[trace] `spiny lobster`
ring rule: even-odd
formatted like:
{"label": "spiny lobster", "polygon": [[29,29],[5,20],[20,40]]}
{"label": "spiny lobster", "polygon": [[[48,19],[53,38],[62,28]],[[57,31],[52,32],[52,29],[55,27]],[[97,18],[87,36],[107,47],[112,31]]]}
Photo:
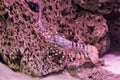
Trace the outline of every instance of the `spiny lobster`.
{"label": "spiny lobster", "polygon": [[[38,24],[41,30],[42,35],[44,36],[46,41],[53,44],[61,47],[67,50],[72,50],[73,52],[73,53],[69,55],[76,55],[74,58],[78,59],[74,62],[78,62],[76,63],[74,63],[73,58],[72,56],[70,58],[73,62],[73,66],[74,64],[79,65],[79,64],[81,61],[79,61],[79,59],[80,57],[82,61],[83,58],[83,62],[84,61],[90,60],[94,65],[98,60],[98,52],[96,48],[97,47],[95,47],[91,45],[89,45],[78,43],[71,41],[68,40],[63,37],[62,37],[58,35],[56,34],[58,33],[52,33],[51,31],[47,31],[44,27],[42,23],[41,16],[42,16],[41,12],[41,8],[40,10]],[[77,52],[77,55],[76,54]]]}

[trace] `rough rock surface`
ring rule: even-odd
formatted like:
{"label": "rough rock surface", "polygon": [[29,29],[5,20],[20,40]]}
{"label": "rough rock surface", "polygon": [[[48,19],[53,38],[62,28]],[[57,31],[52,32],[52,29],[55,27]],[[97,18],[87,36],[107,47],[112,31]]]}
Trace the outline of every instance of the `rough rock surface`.
{"label": "rough rock surface", "polygon": [[43,7],[42,14],[43,24],[46,29],[54,33],[56,33],[61,36],[63,36],[67,39],[72,41],[81,43],[90,44],[96,46],[98,50],[100,55],[102,55],[110,46],[109,38],[107,37],[108,27],[106,24],[106,20],[102,17],[102,15],[97,14],[93,14],[90,12],[83,9],[77,4],[73,1],[72,0],[68,0],[64,1],[60,0],[54,2],[53,0],[47,1],[48,0],[44,1],[43,2]]}
{"label": "rough rock surface", "polygon": [[[1,0],[0,3],[3,6],[0,6],[1,13],[0,14],[0,54],[7,65],[12,69],[19,71],[36,76],[41,76],[46,75],[53,72],[57,72],[64,69],[69,63],[72,64],[73,62],[73,66],[78,66],[83,64],[87,62],[97,62],[98,58],[98,53],[97,49],[93,46],[87,45],[83,45],[82,50],[78,51],[70,50],[66,50],[57,46],[47,42],[42,34],[40,29],[38,25],[39,13],[38,15],[39,10],[38,7],[34,9],[33,6],[37,5],[36,4],[35,2],[31,2],[20,0],[11,1],[10,4],[6,1],[8,0]],[[28,6],[30,5],[31,7]],[[85,51],[84,49],[85,46]],[[86,49],[87,47],[87,51]]]}
{"label": "rough rock surface", "polygon": [[107,24],[109,28],[109,36],[111,40],[111,44],[112,46],[110,47],[120,49],[120,35],[119,37],[120,31],[120,0],[91,0],[93,1],[85,0],[75,0],[73,1],[81,7],[81,8],[87,11],[95,14],[99,14],[103,15],[103,17],[107,20]]}
{"label": "rough rock surface", "polygon": [[118,75],[112,74],[112,73],[102,69],[103,68],[99,68],[95,67],[93,68],[87,68],[81,69],[79,73],[77,73],[77,77],[78,76],[80,80],[119,80],[120,79],[120,75]]}
{"label": "rough rock surface", "polygon": [[[117,12],[119,14],[119,10],[120,6],[118,4],[120,3],[119,0],[114,0],[116,1],[110,0],[95,0],[91,2],[92,1],[84,0],[52,0],[33,0],[35,1],[29,0],[9,0],[11,1],[4,0],[0,0],[0,53],[4,60],[9,66],[11,68],[15,70],[17,70],[36,76],[46,75],[53,72],[57,72],[64,69],[66,67],[67,63],[76,61],[80,63],[82,63],[81,59],[76,59],[76,55],[80,55],[83,59],[85,56],[85,54],[75,51],[66,50],[57,46],[47,42],[42,34],[40,29],[38,25],[38,19],[41,18],[42,25],[43,25],[45,29],[65,38],[71,41],[78,43],[90,44],[91,45],[96,46],[99,52],[99,55],[102,55],[110,46],[110,44],[109,39],[107,34],[108,32],[108,27],[105,21],[110,19],[106,16],[115,16],[115,15],[111,13]],[[112,34],[112,38],[113,38],[119,42],[119,37],[117,38],[113,36],[119,36],[119,18],[115,20],[116,21],[110,20],[108,23],[110,27],[110,34]],[[94,57],[93,55],[97,55],[98,54],[94,54],[94,50],[93,49],[93,53],[88,51],[88,53]],[[113,26],[111,22],[114,22]],[[115,27],[114,26],[118,27],[117,28],[117,31]],[[113,39],[113,43],[115,44],[114,41]]]}
{"label": "rough rock surface", "polygon": [[[8,2],[5,0],[2,2],[1,0],[1,4],[2,6],[0,7],[1,11],[0,18],[1,16],[1,34],[0,38],[1,42],[0,51],[2,56],[5,61],[9,66],[11,68],[15,70],[19,70],[23,72],[38,76],[43,75],[45,75],[52,72],[56,72],[63,69],[64,68],[66,64],[66,60],[67,60],[65,55],[63,52],[63,50],[58,47],[53,46],[53,45],[46,42],[40,32],[40,30],[37,24],[38,18],[39,7],[34,9],[35,8],[33,8],[28,5],[28,1],[23,1],[19,0],[19,3],[18,1],[14,1]],[[73,20],[73,22],[75,21],[79,23],[74,24],[76,25],[80,24],[79,22],[81,22],[81,26],[82,25],[86,25],[87,26],[83,31],[81,30],[83,33],[81,33],[79,34],[87,36],[87,37],[83,38],[80,36],[82,40],[76,42],[85,43],[81,41],[90,36],[88,35],[90,34],[86,35],[85,29],[86,31],[87,29],[88,28],[88,31],[89,32],[95,36],[92,37],[98,37],[95,39],[99,38],[98,41],[100,42],[99,39],[106,35],[107,29],[107,27],[104,19],[100,16],[90,14],[86,14],[86,15],[78,17],[77,20]],[[101,22],[103,23],[102,30],[100,31],[96,28],[94,29],[97,25],[94,23],[90,25],[88,20],[88,23],[83,21],[79,21],[81,19],[89,20],[89,17],[92,17],[95,22],[98,21],[98,24]],[[71,36],[71,31],[69,31],[69,26],[71,27],[69,24],[68,26],[68,30],[67,35],[63,31],[63,35],[67,38],[66,39],[72,40],[69,38],[73,36]],[[43,10],[47,7],[44,5],[43,9],[42,14],[46,14],[41,16],[44,19],[48,19],[47,16],[52,16],[44,13],[46,12]],[[92,44],[92,42],[97,41],[97,40],[93,40],[91,43],[90,40],[88,42],[86,41],[86,44]],[[57,2],[55,3],[59,5],[62,2]],[[54,26],[55,25],[51,24],[55,22],[50,22],[52,23],[48,25]],[[45,21],[45,20],[43,20],[43,24],[47,24],[48,23],[44,23]],[[65,25],[62,23],[58,24],[61,25]],[[43,1],[43,5],[45,2],[46,4],[48,3]],[[58,34],[60,30],[54,30],[57,31],[58,31]],[[55,17],[59,17],[61,15],[59,15]],[[69,21],[73,19],[68,19],[68,21]],[[50,30],[50,28],[51,27],[46,27],[49,28],[48,30]],[[97,31],[98,33],[98,34],[95,32],[94,31]],[[100,34],[101,31],[104,33]],[[103,19],[100,22],[99,20]],[[59,20],[63,20],[65,19],[61,19]],[[58,23],[60,22],[62,21],[58,21]],[[78,35],[79,33],[79,31],[78,30]],[[71,6],[73,5],[71,4],[70,4]],[[59,9],[58,9],[56,10],[61,10]],[[72,22],[72,21],[70,22],[71,24]],[[64,12],[63,15],[64,17]],[[43,17],[46,16],[45,18]],[[74,27],[77,28],[76,26]],[[93,34],[92,31],[94,32]],[[52,55],[52,59],[51,57]]]}
{"label": "rough rock surface", "polygon": [[92,13],[96,13],[99,14],[97,13],[104,14],[109,14],[114,11],[115,12],[120,12],[120,0],[91,0],[93,1],[87,0],[72,0],[77,4],[78,4],[84,9],[88,11],[91,11]]}
{"label": "rough rock surface", "polygon": [[[21,0],[17,1],[13,1],[13,3],[9,4],[5,0],[0,4],[5,6],[0,9],[3,9],[3,12],[4,14],[1,13],[0,20],[1,25],[0,26],[0,52],[4,60],[9,66],[11,68],[15,70],[18,70],[32,75],[37,76],[45,75],[52,72],[56,72],[60,70],[63,70],[65,65],[66,65],[65,57],[63,58],[62,59],[63,54],[63,50],[58,47],[53,46],[53,45],[46,42],[45,41],[43,36],[41,35],[40,30],[37,24],[37,20],[38,16],[35,12],[30,11],[27,5],[22,5],[26,3],[25,2]],[[55,53],[57,54],[59,55],[55,55]],[[33,16],[35,17],[30,17]],[[52,52],[53,51],[55,52]],[[52,57],[53,56],[55,57]]]}

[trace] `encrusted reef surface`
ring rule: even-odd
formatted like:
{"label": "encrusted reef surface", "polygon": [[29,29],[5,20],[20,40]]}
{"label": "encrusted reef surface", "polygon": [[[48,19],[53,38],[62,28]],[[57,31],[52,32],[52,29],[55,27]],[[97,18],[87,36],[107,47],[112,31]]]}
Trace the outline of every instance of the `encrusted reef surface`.
{"label": "encrusted reef surface", "polygon": [[101,55],[109,48],[110,44],[109,39],[107,35],[108,29],[108,25],[107,27],[106,21],[101,14],[95,14],[90,11],[88,11],[80,6],[76,1],[71,0],[61,1],[63,0],[58,0],[54,2],[55,1],[49,0],[51,1],[43,1],[43,6],[42,17],[44,22],[43,23],[45,28],[53,32],[57,32],[58,35],[63,36],[67,39],[71,41],[82,43],[89,44],[96,46],[98,50],[100,55]]}
{"label": "encrusted reef surface", "polygon": [[79,51],[75,50],[68,49],[64,49],[56,45],[46,41],[49,41],[44,39],[46,39],[41,30],[40,31],[40,26],[38,25],[39,15],[39,11],[38,6],[36,6],[35,11],[32,7],[30,8],[28,4],[29,4],[33,6],[37,5],[34,2],[29,3],[28,1],[18,0],[12,1],[10,2],[6,0],[1,0],[3,1],[0,1],[1,6],[0,7],[1,12],[0,15],[0,54],[2,57],[4,61],[10,68],[14,70],[19,71],[36,76],[41,76],[46,75],[53,72],[57,72],[64,69],[67,65],[67,67],[74,66],[78,66],[83,64],[86,62],[90,62],[94,64],[98,61],[98,53],[97,49],[93,46],[89,45],[81,44]]}
{"label": "encrusted reef surface", "polygon": [[[2,6],[0,7],[1,9],[0,24],[1,22],[0,29],[0,52],[4,60],[9,67],[13,69],[18,71],[18,70],[31,75],[38,76],[45,75],[52,72],[56,72],[60,70],[63,70],[65,65],[66,65],[66,61],[64,58],[66,57],[61,57],[65,54],[63,54],[63,50],[58,47],[53,46],[53,45],[48,43],[45,41],[43,36],[41,35],[39,26],[37,25],[38,19],[38,14],[33,12],[30,10],[25,2],[21,0],[12,1],[7,3],[5,0],[3,0],[0,2]],[[10,3],[12,4],[9,4]],[[56,55],[57,54],[59,55]],[[55,57],[52,57],[53,56]]]}
{"label": "encrusted reef surface", "polygon": [[[107,21],[105,20],[109,20],[108,16],[111,16],[111,11],[115,12],[119,14],[119,9],[118,11],[119,6],[114,8],[114,6],[110,5],[110,11],[106,12],[106,6],[104,11],[99,10],[99,8],[97,4],[93,6],[91,6],[91,4],[100,3],[99,6],[104,4],[105,5],[110,2],[108,0],[99,2],[94,0],[93,3],[88,1],[82,2],[82,0],[28,0],[0,0],[0,54],[6,64],[11,68],[15,70],[19,71],[36,76],[41,76],[46,75],[50,73],[57,72],[67,67],[68,68],[72,66],[79,66],[85,63],[95,64],[98,60],[98,55],[102,55],[105,51],[107,51],[110,46],[110,41],[108,35],[109,30],[108,28]],[[60,41],[62,44],[64,40],[68,42],[69,43],[64,45],[70,45],[70,49],[69,47],[65,48],[63,48],[63,46],[58,45]],[[52,40],[54,38],[54,34],[60,37],[63,41],[58,40],[59,41],[54,43],[56,44],[52,44],[57,40]],[[119,0],[115,0],[117,1],[111,1],[111,3],[113,2],[116,6],[118,2],[119,4]],[[117,30],[112,31],[113,26],[110,29],[110,35],[111,33]],[[51,41],[46,40],[50,38]],[[48,35],[44,35],[44,33],[46,34]],[[115,35],[118,34],[117,32]],[[89,3],[84,3],[87,2]],[[113,36],[114,38],[114,33]]]}
{"label": "encrusted reef surface", "polygon": [[87,0],[73,0],[74,2],[80,6],[82,7],[80,8],[83,8],[88,11],[91,11],[93,13],[99,13],[104,15],[105,14],[110,14],[112,12],[120,12],[120,4],[119,6],[120,2],[119,0],[91,0],[93,1]]}
{"label": "encrusted reef surface", "polygon": [[120,0],[91,0],[93,1],[87,0],[72,0],[77,4],[83,9],[92,13],[104,15],[102,16],[107,20],[107,24],[109,28],[109,35],[111,42],[112,47],[111,45],[111,47],[117,49],[115,48],[120,49],[120,35],[119,37],[120,31],[120,26],[119,28],[120,24]]}

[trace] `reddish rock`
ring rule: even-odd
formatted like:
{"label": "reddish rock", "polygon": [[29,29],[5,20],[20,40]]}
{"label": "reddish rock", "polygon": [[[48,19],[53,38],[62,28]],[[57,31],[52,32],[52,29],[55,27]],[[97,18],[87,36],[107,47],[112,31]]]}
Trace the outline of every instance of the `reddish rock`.
{"label": "reddish rock", "polygon": [[19,71],[32,75],[37,76],[41,76],[46,75],[51,73],[60,71],[67,67],[69,63],[73,65],[70,66],[74,66],[77,67],[87,62],[91,62],[89,63],[94,64],[98,61],[98,52],[96,48],[96,47],[89,45],[82,45],[78,51],[76,50],[64,49],[56,45],[54,45],[50,43],[45,40],[45,36],[41,35],[44,33],[42,33],[38,24],[39,17],[39,8],[40,8],[34,0],[34,2],[30,1],[16,0],[14,1],[10,4],[9,5],[7,1],[1,0],[0,3],[1,4],[0,9],[1,10],[0,17],[0,57],[2,57],[4,61],[11,69]]}
{"label": "reddish rock", "polygon": [[46,1],[42,1],[45,3],[43,3],[44,7],[43,6],[42,14],[43,24],[46,29],[54,33],[58,32],[57,33],[58,35],[63,36],[67,39],[71,41],[82,43],[88,44],[95,45],[98,49],[101,56],[110,46],[110,42],[107,34],[108,30],[108,25],[107,27],[106,21],[102,16],[102,15],[95,14],[91,14],[91,13],[81,8],[81,7],[70,0],[65,1],[59,0],[61,1],[52,2],[52,0],[50,2]]}
{"label": "reddish rock", "polygon": [[[41,20],[43,27],[48,31],[59,36],[63,37],[67,40],[72,41],[78,43],[89,44],[95,46],[98,50],[100,55],[107,51],[110,46],[110,43],[109,38],[110,37],[112,45],[116,46],[116,42],[118,44],[117,48],[120,48],[120,36],[119,38],[120,32],[119,24],[120,20],[120,1],[118,0],[95,0],[91,1],[87,0],[50,0],[17,0],[13,1],[13,0],[8,1],[6,0],[1,0],[0,3],[0,52],[3,58],[10,68],[24,72],[30,74],[37,76],[46,75],[53,72],[57,72],[64,69],[67,64],[67,60],[70,61],[70,58],[75,59],[76,62],[79,62],[79,59],[76,59],[75,55],[82,55],[74,51],[68,52],[64,49],[47,42],[42,34],[40,29],[38,25],[38,20]],[[90,55],[92,54],[92,50],[91,53],[89,50]],[[61,56],[66,56],[63,58]],[[97,55],[98,54],[93,54],[93,55]],[[108,36],[109,33],[109,37]],[[93,52],[94,53],[94,49]],[[65,55],[64,54],[65,51]]]}
{"label": "reddish rock", "polygon": [[91,0],[93,1],[89,0],[72,0],[76,3],[74,4],[77,4],[84,9],[88,11],[90,11],[94,13],[107,14],[108,14],[114,11],[116,12],[120,12],[120,1],[118,0]]}

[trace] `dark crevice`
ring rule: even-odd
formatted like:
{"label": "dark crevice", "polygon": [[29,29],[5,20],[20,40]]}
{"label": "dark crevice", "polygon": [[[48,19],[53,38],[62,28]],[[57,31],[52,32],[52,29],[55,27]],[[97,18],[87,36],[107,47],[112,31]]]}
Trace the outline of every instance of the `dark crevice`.
{"label": "dark crevice", "polygon": [[38,13],[39,11],[39,5],[38,4],[33,2],[29,2],[26,0],[25,1],[28,5],[31,10]]}
{"label": "dark crevice", "polygon": [[99,13],[95,10],[96,11],[92,11],[87,9],[82,8],[79,4],[76,4],[76,8],[77,8],[76,12],[81,12],[82,11],[89,12],[93,14],[97,14]]}
{"label": "dark crevice", "polygon": [[3,15],[5,19],[6,20],[9,16],[8,17],[8,12]]}
{"label": "dark crevice", "polygon": [[88,27],[88,31],[91,35],[94,31],[94,26],[90,27],[92,26]]}
{"label": "dark crevice", "polygon": [[0,62],[4,63],[5,65],[6,63],[3,58],[0,52]]}
{"label": "dark crevice", "polygon": [[30,17],[25,14],[22,14],[22,16],[26,21],[30,20]]}
{"label": "dark crevice", "polygon": [[69,14],[70,13],[66,11],[68,10],[64,9],[62,12],[61,10],[62,16],[65,16]]}
{"label": "dark crevice", "polygon": [[[120,13],[118,12],[112,12],[112,13],[104,15],[103,17],[107,20],[107,24],[109,28],[109,30],[108,34],[111,41],[111,48],[116,50],[119,49],[120,49],[120,42],[119,37],[116,36],[118,36],[117,33],[118,31],[118,34],[120,30],[119,25],[120,27],[119,23],[118,25],[114,23],[120,18]],[[117,28],[117,26],[118,26],[118,27]]]}

